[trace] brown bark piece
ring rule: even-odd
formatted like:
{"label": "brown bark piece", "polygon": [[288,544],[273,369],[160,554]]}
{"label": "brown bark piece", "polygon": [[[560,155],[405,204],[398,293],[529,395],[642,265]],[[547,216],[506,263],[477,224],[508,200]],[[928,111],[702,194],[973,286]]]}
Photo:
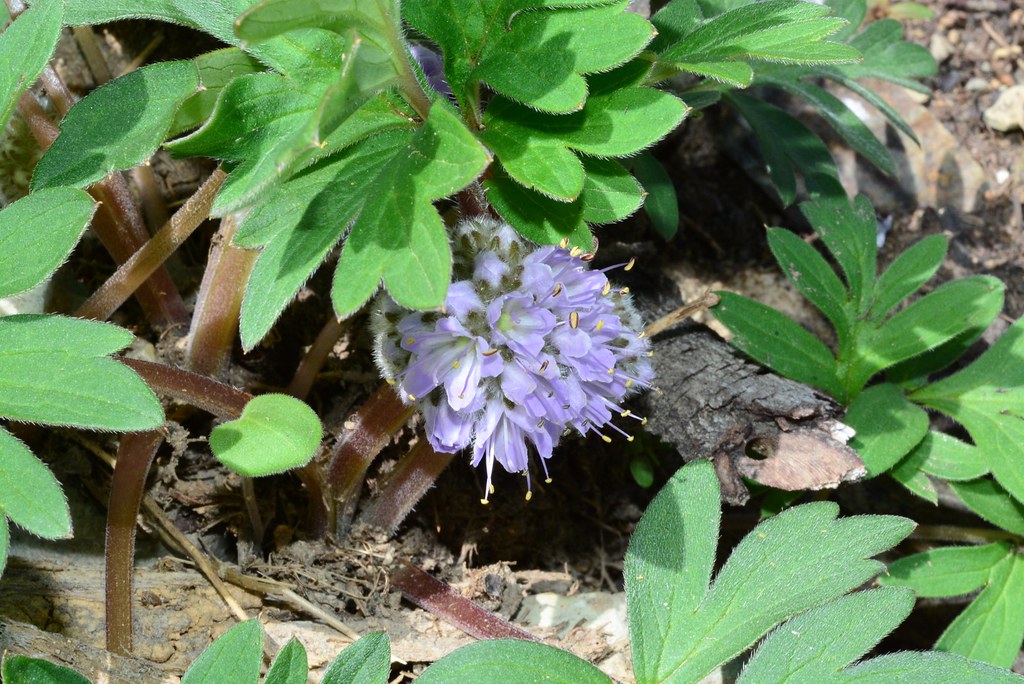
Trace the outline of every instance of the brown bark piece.
{"label": "brown bark piece", "polygon": [[[745,358],[707,328],[691,323],[667,332],[654,339],[654,364],[659,391],[648,393],[644,399],[649,431],[675,446],[686,462],[699,458],[714,458],[723,489],[723,500],[739,506],[750,497],[743,476],[782,489],[814,489],[837,486],[841,482],[859,479],[864,474],[863,465],[856,453],[834,437],[843,408],[829,398],[807,386],[779,377]],[[760,454],[765,460],[748,457],[748,449],[773,446]]]}

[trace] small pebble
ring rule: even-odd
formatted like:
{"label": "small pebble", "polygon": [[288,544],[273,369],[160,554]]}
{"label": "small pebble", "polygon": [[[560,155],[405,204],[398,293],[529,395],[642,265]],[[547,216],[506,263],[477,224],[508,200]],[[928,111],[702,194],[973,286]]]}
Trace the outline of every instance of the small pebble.
{"label": "small pebble", "polygon": [[[1018,129],[1024,128],[1024,86],[1016,85],[1003,91],[994,104],[983,113],[983,119],[989,128],[1002,132],[1007,132]],[[970,89],[970,81],[967,88]]]}
{"label": "small pebble", "polygon": [[995,179],[997,184],[1001,184],[1005,182],[1010,176],[1010,172],[1006,169],[998,169],[995,173]]}
{"label": "small pebble", "polygon": [[953,54],[954,48],[948,39],[941,33],[936,33],[932,35],[929,44],[929,51],[938,64],[942,64]]}
{"label": "small pebble", "polygon": [[972,92],[978,92],[987,90],[989,83],[988,79],[977,77],[971,77],[965,85],[965,90]]}

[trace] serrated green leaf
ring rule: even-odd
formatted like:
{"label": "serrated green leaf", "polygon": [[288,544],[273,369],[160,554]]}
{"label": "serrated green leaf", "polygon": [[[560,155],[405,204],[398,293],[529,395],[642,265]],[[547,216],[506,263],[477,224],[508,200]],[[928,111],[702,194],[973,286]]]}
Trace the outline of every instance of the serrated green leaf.
{"label": "serrated green leaf", "polygon": [[23,443],[7,431],[0,428],[0,515],[4,515],[19,526],[37,536],[49,539],[71,538],[72,534],[70,511],[65,497],[60,485],[48,467],[35,457]]}
{"label": "serrated green leaf", "polygon": [[982,518],[997,526],[1018,535],[1024,536],[1024,504],[1012,497],[1007,490],[990,478],[979,478],[979,479],[961,482],[950,482],[950,487],[969,509]]}
{"label": "serrated green leaf", "polygon": [[882,383],[871,387],[858,394],[850,404],[844,422],[856,430],[856,434],[849,444],[861,457],[871,478],[890,469],[920,443],[928,431],[929,419],[926,411],[907,399],[899,387],[886,383]]}
{"label": "serrated green leaf", "polygon": [[920,455],[912,451],[888,472],[891,477],[910,492],[934,505],[938,505],[938,492],[935,485],[926,473],[920,470]]}
{"label": "serrated green leaf", "polygon": [[0,34],[0,132],[5,129],[21,94],[34,83],[52,56],[61,33],[63,10],[62,0],[40,0],[24,12]]}
{"label": "serrated green leaf", "polygon": [[0,297],[5,297],[28,290],[37,285],[56,270],[75,246],[90,220],[95,209],[92,199],[83,191],[71,188],[53,188],[33,193],[0,210]]}
{"label": "serrated green leaf", "polygon": [[263,679],[263,684],[306,684],[309,673],[307,654],[301,643],[293,637],[277,654],[270,668]]}
{"label": "serrated green leaf", "polygon": [[579,110],[588,94],[582,74],[603,71],[624,63],[640,52],[655,34],[649,22],[624,12],[626,3],[619,0],[485,0],[469,4],[451,0],[426,0],[403,5],[403,17],[438,44],[443,49],[446,78],[463,110],[476,110],[478,84],[485,81],[491,88],[509,98],[549,112],[563,113]]}
{"label": "serrated green leaf", "polygon": [[[627,555],[625,575],[630,614],[634,667],[639,681],[695,681],[747,648],[781,621],[842,595],[876,575],[883,567],[868,558],[895,545],[912,530],[913,521],[889,516],[862,516],[837,520],[838,506],[829,502],[797,506],[759,524],[735,549],[703,598],[700,589],[707,586],[717,540],[717,513],[708,525],[708,505],[700,490],[709,489],[716,496],[718,483],[711,465],[697,460],[682,469],[670,485],[648,534],[646,544],[633,548],[648,515],[641,519]],[[634,597],[638,584],[648,592]],[[638,603],[647,610],[635,614]],[[694,530],[686,527],[696,521]]]}
{"label": "serrated green leaf", "polygon": [[660,53],[690,34],[703,22],[704,16],[701,9],[696,0],[675,0],[666,4],[651,18],[651,22],[659,33],[648,47],[651,52]]}
{"label": "serrated green leaf", "polygon": [[2,667],[2,678],[4,682],[31,684],[89,684],[89,680],[79,673],[71,669],[50,662],[46,660],[13,654],[5,654]]}
{"label": "serrated green leaf", "polygon": [[450,277],[451,255],[443,223],[431,202],[453,194],[475,179],[491,161],[489,155],[446,104],[438,102],[432,106],[427,122],[410,138],[406,148],[355,192],[364,196],[364,202],[345,242],[335,275],[332,294],[335,309],[342,317],[352,314],[367,301],[382,280],[395,301],[410,308],[423,309],[437,307],[443,302]]}
{"label": "serrated green leaf", "polygon": [[473,643],[458,649],[428,667],[417,679],[423,684],[478,683],[500,681],[504,684],[532,684],[543,681],[553,684],[610,684],[611,680],[593,665],[568,652],[548,645],[530,641],[510,639],[493,639]]}
{"label": "serrated green leaf", "polygon": [[866,308],[864,303],[873,288],[877,267],[877,248],[876,244],[877,224],[873,207],[867,198],[860,194],[851,203],[844,197],[820,198],[814,201],[801,203],[800,209],[842,269],[856,311],[863,312]]}
{"label": "serrated green leaf", "polygon": [[897,681],[903,684],[933,684],[937,682],[984,682],[988,684],[1021,684],[1022,678],[1006,669],[995,667],[986,663],[968,659],[954,654],[932,652],[904,652],[882,655],[844,670],[843,677],[835,680],[838,684],[890,684]]}
{"label": "serrated green leaf", "polygon": [[211,449],[216,457],[233,471],[249,477],[258,477],[279,473],[305,464],[316,454],[322,435],[322,427],[316,414],[303,402],[287,395],[268,394],[258,396],[249,401],[239,419],[215,426],[209,438]]}
{"label": "serrated green leaf", "polygon": [[387,684],[390,675],[391,657],[389,640],[385,632],[373,632],[362,637],[342,651],[330,664],[322,679],[320,684]]}
{"label": "serrated green leaf", "polygon": [[738,89],[746,88],[751,85],[754,75],[754,69],[745,62],[739,61],[703,62],[677,62],[672,62],[672,66],[679,70],[702,76]]}
{"label": "serrated green leaf", "polygon": [[968,367],[951,376],[915,391],[909,397],[919,403],[949,415],[966,428],[983,458],[987,460],[996,479],[1020,501],[1024,501],[1024,470],[1021,466],[1020,444],[1024,444],[1024,318],[1008,329],[992,348]]}
{"label": "serrated green leaf", "polygon": [[1018,553],[1010,553],[991,570],[988,584],[978,597],[955,619],[943,633],[935,645],[936,650],[947,651],[1002,667],[1009,668],[1014,662],[1024,637],[1024,601],[1019,600],[1024,593],[1024,561]]}
{"label": "serrated green leaf", "polygon": [[679,203],[672,180],[659,161],[650,152],[643,152],[630,160],[629,167],[646,194],[643,206],[657,233],[667,240],[673,238],[678,230],[679,222]]}
{"label": "serrated green leaf", "polygon": [[62,185],[85,187],[114,171],[126,169],[146,161],[165,139],[181,103],[196,92],[199,86],[199,79],[195,64],[188,61],[157,63],[140,68],[99,87],[74,105],[61,123],[61,132],[40,160],[33,175],[32,186],[35,190]]}
{"label": "serrated green leaf", "polygon": [[852,78],[863,78],[867,77],[880,78],[911,89],[926,92],[926,88],[913,79],[935,75],[937,68],[936,62],[925,47],[902,40],[903,26],[897,21],[890,19],[883,19],[869,24],[863,31],[850,41],[850,45],[863,55],[863,60],[857,63],[836,67],[839,71]]}
{"label": "serrated green leaf", "polygon": [[761,682],[785,682],[792,684],[836,681],[848,665],[861,658],[908,616],[914,604],[913,591],[893,588],[861,591],[844,596],[789,620],[770,633],[753,654],[737,680],[737,684],[749,684]]}
{"label": "serrated green leaf", "polygon": [[727,292],[717,292],[721,301],[712,311],[716,318],[725,325],[735,334],[732,344],[759,362],[790,378],[822,389],[834,396],[841,396],[843,391],[836,377],[836,362],[832,354],[820,340],[786,316],[772,308],[742,296]]}
{"label": "serrated green leaf", "polygon": [[719,484],[713,468],[708,461],[697,460],[679,470],[651,502],[630,539],[624,570],[633,665],[638,681],[659,681],[666,650],[671,647],[670,640],[677,635],[676,617],[694,612],[706,594],[711,581],[720,521]]}
{"label": "serrated green leaf", "polygon": [[525,237],[539,244],[556,244],[567,236],[573,245],[588,251],[594,247],[594,240],[589,228],[583,218],[583,205],[580,201],[569,203],[559,202],[527,189],[509,178],[503,168],[499,166],[495,170],[492,178],[484,182],[483,186],[488,200],[501,217]]}
{"label": "serrated green leaf", "polygon": [[159,426],[165,420],[160,403],[142,380],[124,365],[105,357],[130,344],[132,337],[129,332],[106,323],[43,315],[19,315],[0,318],[0,415],[12,420],[120,431],[144,430]]}
{"label": "serrated green leaf", "polygon": [[947,481],[965,481],[982,477],[989,472],[989,466],[976,447],[949,435],[933,431],[930,431],[913,451],[911,455],[918,455],[921,459],[919,467],[924,472]]}
{"label": "serrated green leaf", "polygon": [[988,581],[993,570],[1013,550],[1007,541],[979,546],[949,547],[934,549],[900,559],[891,564],[886,573],[878,578],[880,585],[910,587],[919,597],[945,597],[965,595],[978,590]]}
{"label": "serrated green leaf", "polygon": [[[845,192],[839,182],[837,169],[831,154],[821,139],[802,123],[776,107],[738,92],[728,92],[723,95],[728,103],[734,107],[747,121],[753,129],[773,183],[785,205],[791,204],[797,198],[796,171],[803,175],[808,193],[812,195],[843,196]],[[684,100],[693,107],[692,102],[684,95]]]}
{"label": "serrated green leaf", "polygon": [[262,661],[263,632],[258,620],[253,619],[236,625],[214,641],[196,660],[182,678],[181,684],[223,684],[227,682],[234,684],[256,684],[259,677]]}
{"label": "serrated green leaf", "polygon": [[943,235],[934,235],[921,240],[902,252],[898,256],[879,278],[874,288],[873,301],[868,315],[877,319],[883,318],[899,303],[919,289],[934,275],[945,256],[948,246],[948,239]]}
{"label": "serrated green leaf", "polygon": [[633,214],[643,204],[645,192],[631,174],[618,161],[587,157],[583,161],[586,172],[585,184],[580,199],[583,206],[583,220],[590,224],[604,224],[617,222]]}
{"label": "serrated green leaf", "polygon": [[168,133],[168,138],[174,137],[183,132],[200,126],[209,118],[223,89],[236,78],[261,71],[263,67],[258,61],[238,48],[225,48],[202,54],[194,60],[199,79],[200,89],[181,103]]}
{"label": "serrated green leaf", "polygon": [[794,233],[780,228],[769,228],[767,235],[769,247],[787,278],[801,293],[804,297],[822,311],[836,330],[840,340],[849,339],[851,313],[848,309],[847,294],[844,285],[825,259],[812,247]]}

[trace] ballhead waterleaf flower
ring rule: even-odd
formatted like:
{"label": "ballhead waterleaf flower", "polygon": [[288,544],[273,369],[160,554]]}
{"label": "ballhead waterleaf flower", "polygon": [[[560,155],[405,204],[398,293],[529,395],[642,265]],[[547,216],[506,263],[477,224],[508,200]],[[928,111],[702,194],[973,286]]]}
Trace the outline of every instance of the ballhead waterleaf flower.
{"label": "ballhead waterleaf flower", "polygon": [[621,406],[623,399],[652,382],[651,349],[627,290],[613,288],[603,270],[590,270],[591,255],[566,245],[538,247],[526,241],[507,224],[483,217],[462,222],[455,230],[453,278],[442,311],[410,313],[383,296],[374,314],[377,362],[388,381],[394,383],[403,400],[417,404],[424,416],[427,437],[433,449],[450,454],[471,446],[473,466],[484,463],[487,477],[486,503],[496,462],[509,472],[526,473],[529,499],[529,448],[536,450],[543,468],[562,434],[571,427],[583,435],[593,431],[609,442],[608,429],[633,439],[611,421],[618,416],[642,420]]}

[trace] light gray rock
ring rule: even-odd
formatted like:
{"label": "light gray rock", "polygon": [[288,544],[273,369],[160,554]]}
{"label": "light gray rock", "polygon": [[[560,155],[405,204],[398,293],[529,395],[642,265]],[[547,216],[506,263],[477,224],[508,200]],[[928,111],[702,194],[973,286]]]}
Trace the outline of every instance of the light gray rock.
{"label": "light gray rock", "polygon": [[988,127],[1001,132],[1007,132],[1018,129],[1024,128],[1024,85],[1017,85],[1007,89],[1001,93],[995,103],[984,112],[983,119]]}

